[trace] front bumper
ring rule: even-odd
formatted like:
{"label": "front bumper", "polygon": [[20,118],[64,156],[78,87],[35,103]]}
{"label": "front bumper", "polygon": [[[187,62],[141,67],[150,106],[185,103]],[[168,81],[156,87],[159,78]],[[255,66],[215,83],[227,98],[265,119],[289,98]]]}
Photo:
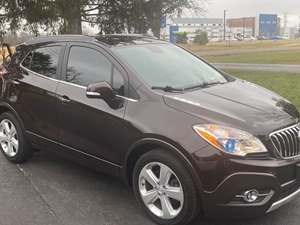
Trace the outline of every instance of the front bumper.
{"label": "front bumper", "polygon": [[[200,178],[204,188],[203,188],[201,197],[204,215],[210,218],[251,218],[264,215],[277,209],[294,199],[300,194],[300,159],[296,160],[283,160],[269,159],[265,160],[227,159],[214,155],[213,158],[202,160],[198,157],[197,162],[201,165],[198,167]],[[263,197],[252,203],[247,202],[240,196],[248,190],[258,190]]]}
{"label": "front bumper", "polygon": [[279,201],[273,203],[269,209],[268,209],[267,213],[269,213],[278,209],[282,206],[288,203],[293,200],[297,197],[298,197],[300,193],[300,189],[297,190],[284,198],[279,200]]}

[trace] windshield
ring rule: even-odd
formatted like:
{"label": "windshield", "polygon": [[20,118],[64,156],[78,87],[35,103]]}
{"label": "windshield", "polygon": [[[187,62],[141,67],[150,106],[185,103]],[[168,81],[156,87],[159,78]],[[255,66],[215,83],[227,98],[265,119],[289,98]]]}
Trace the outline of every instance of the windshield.
{"label": "windshield", "polygon": [[112,48],[113,52],[122,58],[130,67],[136,71],[139,77],[151,87],[169,87],[183,89],[194,87],[198,87],[202,85],[223,83],[227,82],[226,78],[219,72],[188,52],[174,45],[166,44],[148,44],[144,45],[140,45],[119,47]]}

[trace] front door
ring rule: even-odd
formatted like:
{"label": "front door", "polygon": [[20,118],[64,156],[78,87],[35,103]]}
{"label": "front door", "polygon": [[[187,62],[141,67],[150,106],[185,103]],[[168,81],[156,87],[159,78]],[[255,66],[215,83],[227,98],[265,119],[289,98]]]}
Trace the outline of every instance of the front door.
{"label": "front door", "polygon": [[110,162],[119,164],[119,153],[122,143],[121,138],[125,129],[124,124],[125,102],[117,109],[112,109],[103,99],[94,99],[86,97],[86,87],[90,84],[94,84],[100,82],[105,81],[112,85],[121,95],[126,88],[128,80],[122,71],[106,53],[100,48],[96,46],[87,44],[69,44],[66,51],[65,60],[65,81],[60,82],[57,89],[57,94],[61,100],[61,103],[58,110],[58,119],[61,129],[60,142],[67,147],[101,159]]}

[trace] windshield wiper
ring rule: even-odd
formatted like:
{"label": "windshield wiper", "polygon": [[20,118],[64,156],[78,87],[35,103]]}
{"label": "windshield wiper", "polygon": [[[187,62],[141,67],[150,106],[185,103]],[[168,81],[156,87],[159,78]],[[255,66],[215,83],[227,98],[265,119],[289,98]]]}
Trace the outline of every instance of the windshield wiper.
{"label": "windshield wiper", "polygon": [[184,90],[185,89],[179,88],[175,88],[171,86],[166,86],[162,87],[158,86],[154,86],[150,88],[153,90],[162,90],[166,92],[183,92]]}
{"label": "windshield wiper", "polygon": [[185,92],[183,91],[199,88],[206,88],[213,85],[224,84],[228,82],[223,82],[217,81],[215,82],[206,82],[199,84],[194,85],[189,87],[183,88],[175,88],[171,86],[163,86],[165,87],[158,86],[154,86],[150,88],[153,90],[162,90],[166,92]]}
{"label": "windshield wiper", "polygon": [[217,81],[215,82],[206,82],[192,86],[184,88],[183,90],[186,91],[184,90],[189,90],[199,88],[206,88],[210,86],[222,84],[224,84],[228,82],[223,82]]}

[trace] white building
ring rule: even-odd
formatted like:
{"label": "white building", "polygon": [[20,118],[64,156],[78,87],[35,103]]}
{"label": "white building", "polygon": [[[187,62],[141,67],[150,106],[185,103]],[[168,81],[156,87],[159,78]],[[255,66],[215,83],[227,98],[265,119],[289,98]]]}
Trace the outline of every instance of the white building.
{"label": "white building", "polygon": [[256,30],[256,18],[254,17],[244,17],[242,18],[232,18],[227,20],[226,22],[230,36],[240,40],[252,38],[254,37],[256,33],[255,28]]}
{"label": "white building", "polygon": [[171,19],[168,19],[166,28],[162,29],[162,38],[164,38],[172,41],[172,37],[175,33],[180,32],[187,32],[188,34],[189,39],[193,39],[197,31],[203,31],[207,33],[208,35],[208,39],[211,41],[218,41],[223,39],[223,35],[224,29],[223,19],[213,18],[175,18]]}
{"label": "white building", "polygon": [[287,14],[279,16],[280,20],[280,35],[285,37],[288,38],[296,38],[300,36],[300,16],[296,15],[292,15]]}

